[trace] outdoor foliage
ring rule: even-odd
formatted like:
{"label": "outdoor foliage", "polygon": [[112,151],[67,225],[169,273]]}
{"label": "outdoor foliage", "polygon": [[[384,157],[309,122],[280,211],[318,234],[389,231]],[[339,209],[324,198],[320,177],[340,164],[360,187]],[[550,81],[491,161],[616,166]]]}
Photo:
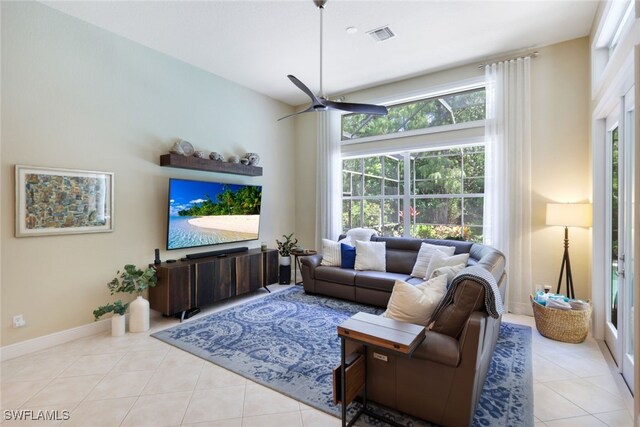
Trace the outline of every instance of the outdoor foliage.
{"label": "outdoor foliage", "polygon": [[226,186],[223,191],[216,196],[216,200],[214,202],[209,195],[205,195],[205,201],[199,204],[195,204],[188,209],[178,211],[178,215],[183,216],[202,216],[225,215],[256,215],[260,213],[261,201],[261,191],[259,187],[251,186],[246,186],[235,192]]}
{"label": "outdoor foliage", "polygon": [[[376,229],[380,234],[388,236],[401,236],[405,234],[403,221],[407,212],[411,227],[407,235],[423,238],[449,238],[482,241],[482,233],[484,197],[484,146],[468,147],[351,159],[344,159],[343,164],[343,226],[345,230],[356,227],[367,227]],[[409,206],[403,206],[404,184],[404,156],[410,156],[409,182]]]}
{"label": "outdoor foliage", "polygon": [[377,116],[362,114],[354,114],[344,115],[342,119],[342,140],[346,140],[374,136],[390,134],[407,131],[485,119],[485,88],[481,88],[396,105],[388,106],[388,116]]}

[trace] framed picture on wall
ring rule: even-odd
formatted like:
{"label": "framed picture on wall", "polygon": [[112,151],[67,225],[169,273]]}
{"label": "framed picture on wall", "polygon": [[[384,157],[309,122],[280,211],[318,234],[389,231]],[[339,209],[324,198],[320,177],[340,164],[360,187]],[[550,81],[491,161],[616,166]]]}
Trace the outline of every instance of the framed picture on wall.
{"label": "framed picture on wall", "polygon": [[113,231],[114,188],[114,173],[15,165],[16,201],[16,237],[38,236],[83,233],[108,232]]}

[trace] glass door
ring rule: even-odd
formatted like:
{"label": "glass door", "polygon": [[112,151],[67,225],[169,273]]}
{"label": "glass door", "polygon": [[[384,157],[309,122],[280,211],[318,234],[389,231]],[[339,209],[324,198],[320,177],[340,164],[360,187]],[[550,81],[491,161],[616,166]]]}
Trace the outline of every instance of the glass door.
{"label": "glass door", "polygon": [[606,185],[607,196],[606,215],[607,254],[606,265],[607,269],[606,296],[606,317],[605,340],[620,371],[629,387],[633,391],[634,344],[633,339],[635,310],[634,305],[634,284],[633,269],[635,258],[633,250],[634,241],[633,216],[635,207],[633,174],[635,165],[633,161],[634,157],[635,143],[633,88],[621,100],[620,106],[615,113],[608,117],[606,122],[607,134],[606,142],[607,146],[606,155],[607,166]]}
{"label": "glass door", "polygon": [[606,265],[608,273],[606,287],[606,317],[605,340],[618,366],[620,366],[621,344],[619,337],[619,322],[620,272],[619,268],[620,242],[620,154],[620,127],[619,116],[617,112],[608,118],[606,123],[607,129],[606,147],[607,169],[606,189],[607,193],[606,218],[607,252]]}
{"label": "glass door", "polygon": [[622,197],[620,217],[624,232],[624,245],[622,253],[622,271],[624,286],[624,292],[621,309],[622,337],[622,374],[633,393],[634,387],[634,327],[635,321],[634,298],[635,288],[634,265],[635,261],[634,244],[635,235],[634,220],[635,201],[634,197],[635,183],[634,179],[635,157],[635,127],[634,87],[625,95],[624,110],[624,143],[622,157],[624,162],[623,169],[624,179],[621,193]]}

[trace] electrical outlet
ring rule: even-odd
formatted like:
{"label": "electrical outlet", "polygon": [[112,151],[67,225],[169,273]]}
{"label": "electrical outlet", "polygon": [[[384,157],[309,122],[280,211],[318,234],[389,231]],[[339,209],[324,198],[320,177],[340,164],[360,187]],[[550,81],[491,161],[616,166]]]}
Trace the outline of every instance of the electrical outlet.
{"label": "electrical outlet", "polygon": [[22,327],[26,325],[26,322],[23,315],[19,314],[21,315],[17,315],[13,316],[13,327],[16,328]]}

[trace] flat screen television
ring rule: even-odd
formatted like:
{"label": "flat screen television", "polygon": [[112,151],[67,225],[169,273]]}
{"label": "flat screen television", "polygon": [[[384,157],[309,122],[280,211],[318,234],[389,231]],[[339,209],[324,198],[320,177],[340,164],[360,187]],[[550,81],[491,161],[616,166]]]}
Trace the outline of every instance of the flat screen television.
{"label": "flat screen television", "polygon": [[261,186],[176,179],[169,179],[167,249],[171,250],[238,242],[258,239],[262,190]]}

